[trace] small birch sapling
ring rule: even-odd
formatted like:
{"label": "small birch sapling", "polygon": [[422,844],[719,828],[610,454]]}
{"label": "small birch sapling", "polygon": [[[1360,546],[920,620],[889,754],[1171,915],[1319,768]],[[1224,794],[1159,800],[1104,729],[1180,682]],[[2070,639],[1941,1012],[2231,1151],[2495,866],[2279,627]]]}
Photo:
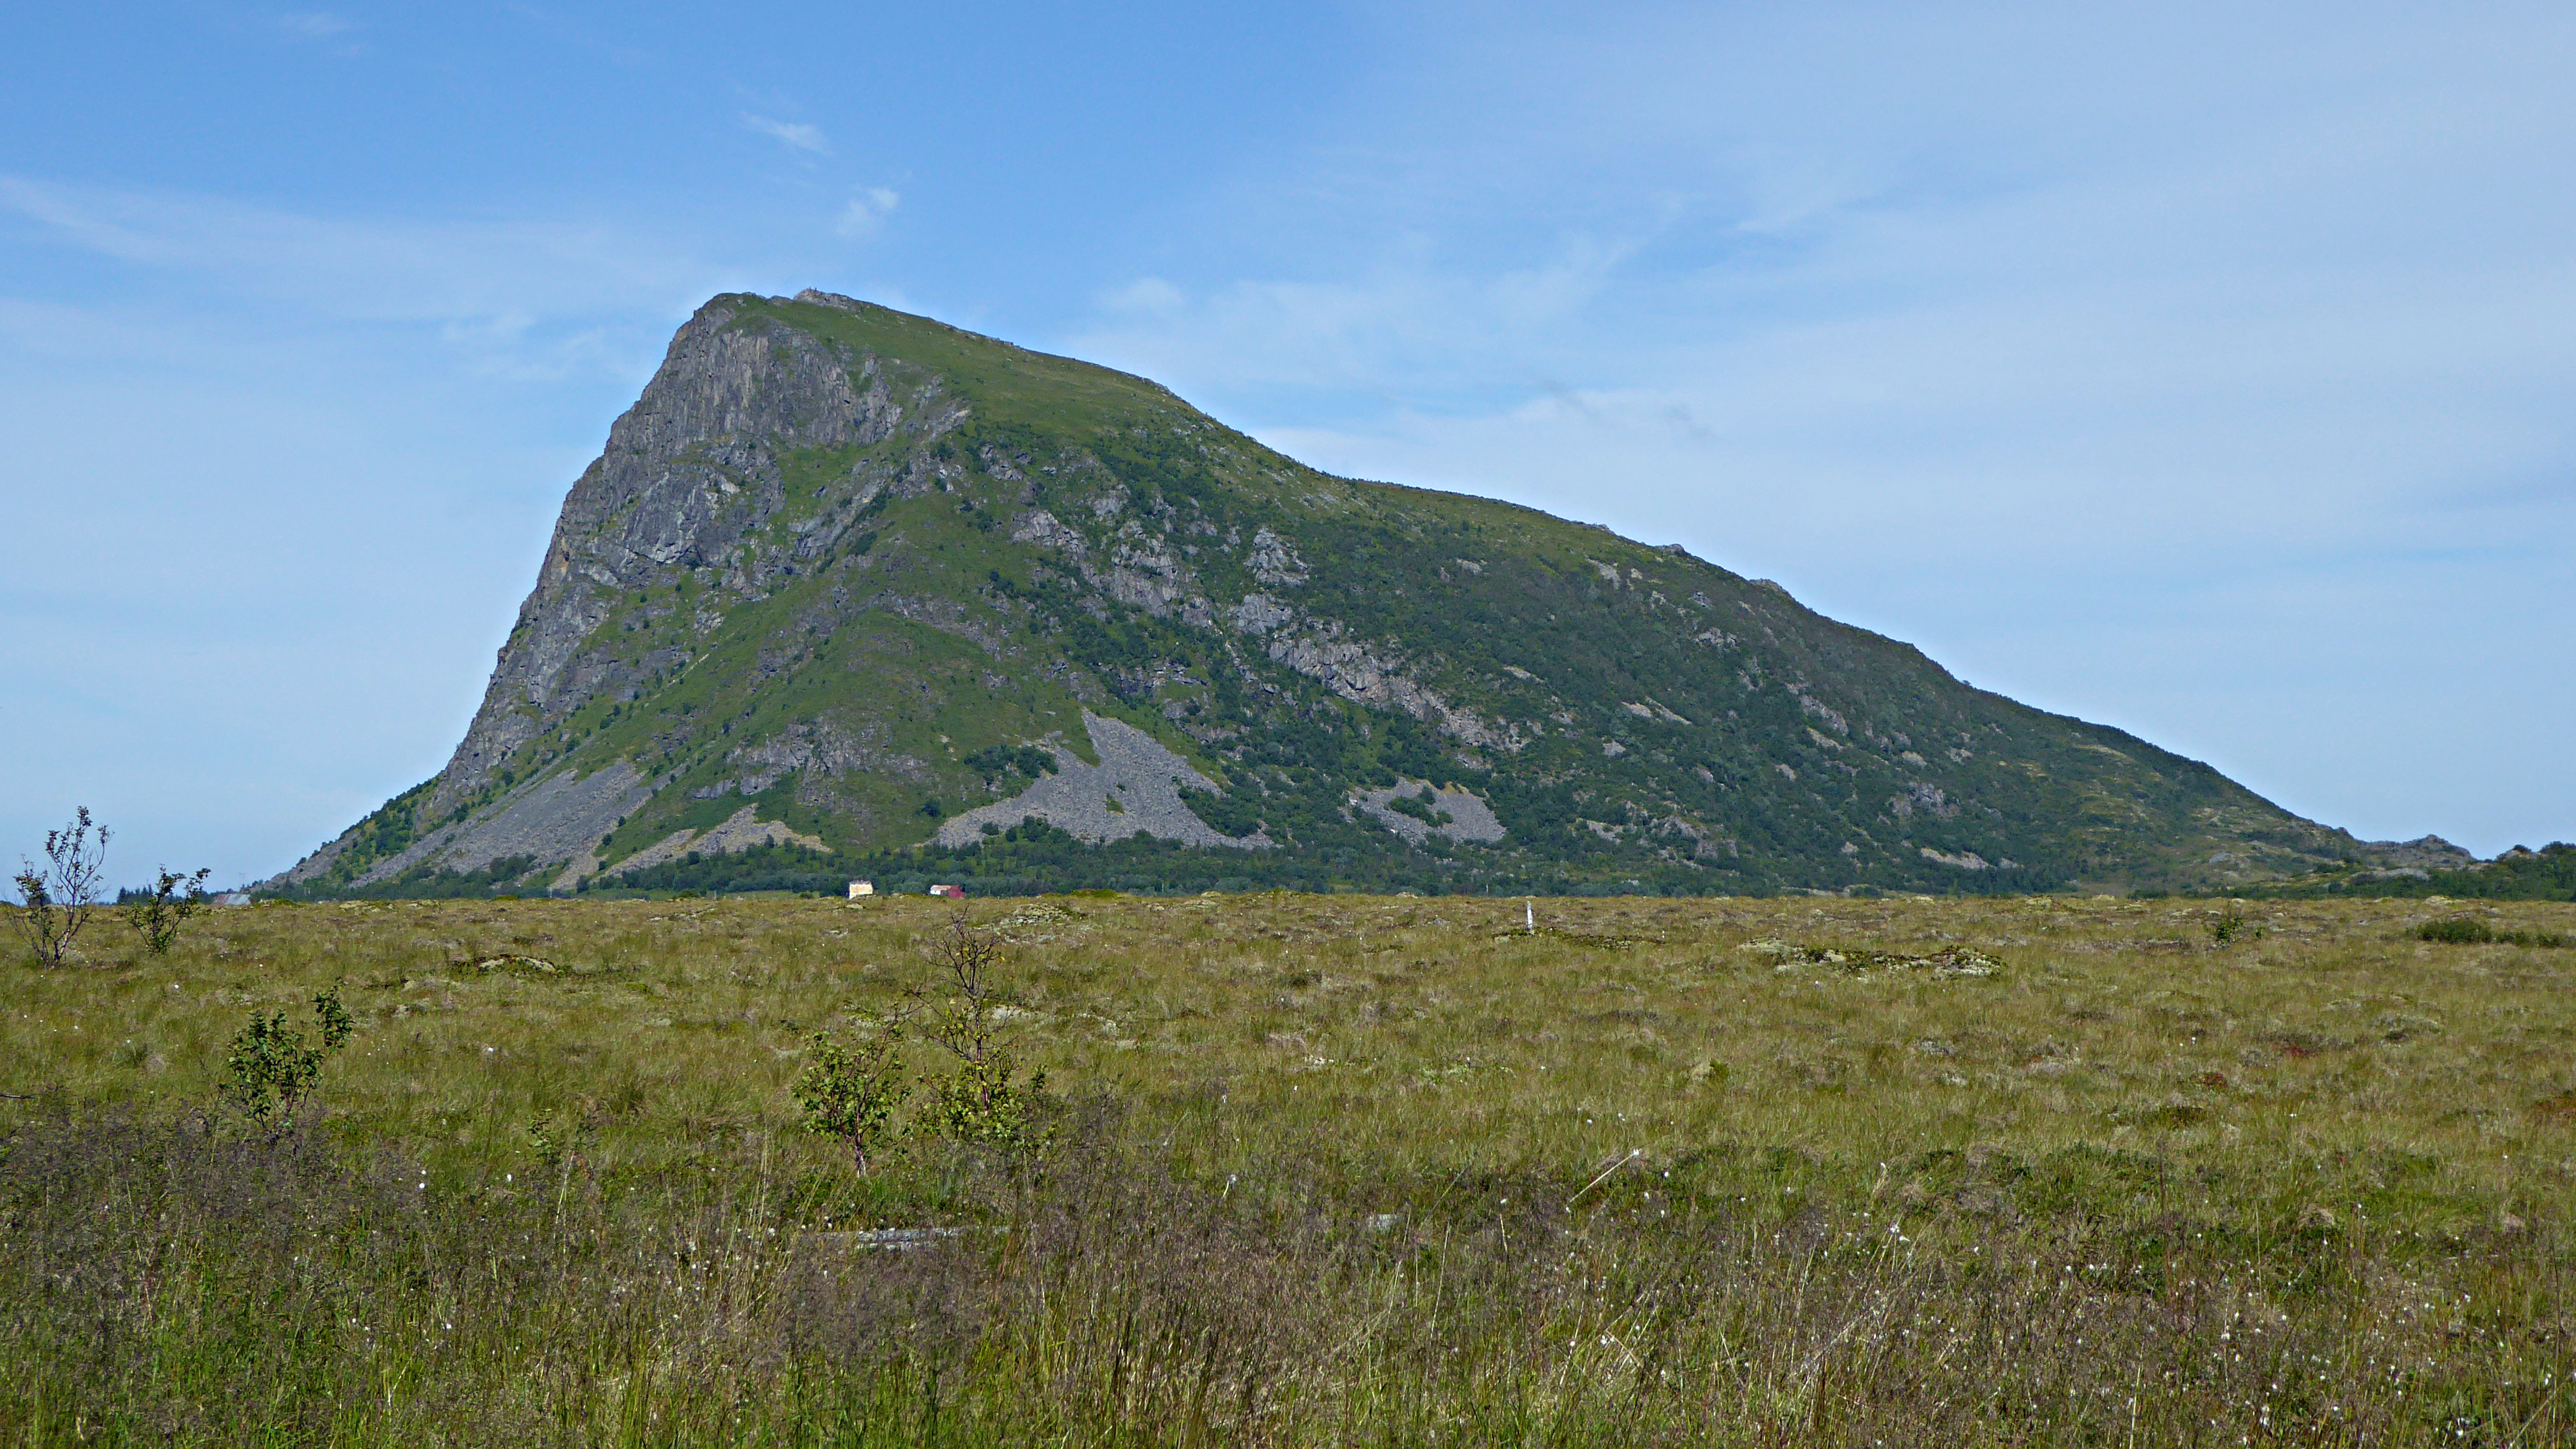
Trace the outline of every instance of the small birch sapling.
{"label": "small birch sapling", "polygon": [[914,992],[924,1022],[922,1036],[956,1060],[955,1072],[944,1078],[924,1078],[931,1098],[916,1119],[917,1127],[952,1140],[1019,1152],[1043,1148],[1048,1134],[1040,1125],[1047,1101],[1045,1073],[1039,1072],[1019,1081],[1016,1062],[1000,1032],[1003,1002],[996,974],[1002,949],[989,932],[975,928],[962,913],[939,938],[930,953],[939,975],[934,989]]}
{"label": "small birch sapling", "polygon": [[147,950],[154,955],[166,955],[176,942],[182,922],[206,905],[205,884],[212,871],[202,868],[191,875],[183,875],[164,866],[158,869],[155,884],[151,892],[125,904],[124,909],[129,924],[143,937]]}
{"label": "small birch sapling", "polygon": [[848,1144],[857,1171],[864,1177],[871,1169],[871,1150],[886,1134],[892,1115],[904,1095],[896,1052],[900,1031],[890,1027],[883,1036],[854,1050],[845,1049],[821,1031],[810,1039],[810,1061],[793,1088],[795,1098],[804,1111],[807,1131],[837,1138]]}
{"label": "small birch sapling", "polygon": [[273,1138],[293,1129],[296,1114],[329,1057],[346,1045],[355,1028],[334,987],[313,997],[318,1043],[308,1047],[302,1032],[288,1025],[283,1011],[264,1017],[254,1012],[249,1024],[233,1038],[227,1062],[228,1079],[222,1091],[256,1124]]}
{"label": "small birch sapling", "polygon": [[39,966],[59,966],[98,902],[109,830],[94,824],[88,807],[79,807],[73,824],[47,833],[44,848],[46,865],[22,859],[22,869],[13,877],[23,902],[16,921]]}

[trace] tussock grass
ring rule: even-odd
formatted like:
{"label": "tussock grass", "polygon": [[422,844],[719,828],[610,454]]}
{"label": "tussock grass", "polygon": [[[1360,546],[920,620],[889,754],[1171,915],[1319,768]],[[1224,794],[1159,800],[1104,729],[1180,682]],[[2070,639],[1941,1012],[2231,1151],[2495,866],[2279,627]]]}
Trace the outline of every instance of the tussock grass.
{"label": "tussock grass", "polygon": [[[954,908],[920,901],[456,902],[224,909],[162,959],[109,934],[68,968],[1,975],[0,1090],[12,1093],[0,1209],[0,1416],[29,1442],[794,1443],[2551,1443],[2568,1439],[2569,1227],[2576,1093],[2566,952],[2420,938],[2421,904],[2236,905],[2261,931],[2212,940],[2218,907],[2165,901],[1591,901],[1550,903],[1526,934],[1517,901],[1274,896],[973,902],[972,915],[1007,940],[1016,1051],[1063,1093],[1054,1146],[1034,1164],[917,1141],[863,1180],[837,1144],[798,1133],[790,1090],[814,1030],[865,1039],[902,1010]],[[268,1144],[215,1105],[225,1043],[254,1010],[290,1009],[335,981],[359,1026],[290,1139]],[[2497,937],[2576,926],[2565,906],[2480,913]],[[853,1231],[936,1226],[966,1231],[880,1247]]]}

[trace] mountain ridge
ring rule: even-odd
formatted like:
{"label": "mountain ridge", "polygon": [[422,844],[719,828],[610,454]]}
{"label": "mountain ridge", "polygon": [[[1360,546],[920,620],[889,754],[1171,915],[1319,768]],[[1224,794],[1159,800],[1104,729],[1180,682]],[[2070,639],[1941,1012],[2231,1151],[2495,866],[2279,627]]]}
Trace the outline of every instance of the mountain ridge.
{"label": "mountain ridge", "polygon": [[1813,614],[1773,583],[1515,504],[1323,475],[1203,415],[1156,382],[812,290],[792,298],[720,295],[680,328],[661,367],[573,487],[473,722],[448,765],[263,887],[298,894],[610,888],[626,873],[754,850],[800,852],[810,875],[911,861],[1004,888],[1057,888],[1111,874],[1149,888],[1192,881],[1441,889],[1896,890],[2212,887],[2390,858],[2144,740],[1968,687],[1914,647]]}

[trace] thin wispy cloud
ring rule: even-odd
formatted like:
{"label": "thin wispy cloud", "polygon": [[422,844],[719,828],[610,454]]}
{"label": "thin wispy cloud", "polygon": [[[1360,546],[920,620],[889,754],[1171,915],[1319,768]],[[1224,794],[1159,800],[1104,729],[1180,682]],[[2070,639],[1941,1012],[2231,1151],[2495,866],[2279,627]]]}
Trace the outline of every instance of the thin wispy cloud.
{"label": "thin wispy cloud", "polygon": [[899,193],[887,188],[877,187],[864,190],[846,204],[835,223],[835,233],[846,239],[863,240],[877,235],[900,203]]}
{"label": "thin wispy cloud", "polygon": [[55,243],[141,266],[210,273],[238,292],[287,303],[339,319],[490,326],[500,319],[565,316],[603,308],[664,307],[675,293],[714,285],[720,273],[665,243],[596,224],[531,220],[491,222],[419,221],[307,214],[182,193],[74,186],[0,174],[0,217],[15,216]]}
{"label": "thin wispy cloud", "polygon": [[830,149],[824,133],[812,124],[785,122],[753,113],[743,113],[741,122],[745,129],[767,136],[789,147],[817,155],[828,155]]}
{"label": "thin wispy cloud", "polygon": [[1179,314],[1187,307],[1189,299],[1178,286],[1161,278],[1148,276],[1103,292],[1098,299],[1103,309],[1114,315],[1166,318]]}
{"label": "thin wispy cloud", "polygon": [[304,40],[323,41],[349,33],[356,28],[355,23],[345,17],[322,11],[281,13],[273,22],[277,29],[289,36]]}
{"label": "thin wispy cloud", "polygon": [[[1177,270],[1106,292],[1069,349],[1154,375],[1300,457],[1346,473],[1501,495],[1778,577],[1823,610],[1918,641],[1983,686],[2127,726],[2215,761],[2306,812],[2388,834],[2439,828],[2500,849],[2509,803],[2476,817],[2422,773],[2355,769],[2384,740],[2490,740],[2493,721],[2576,707],[2569,681],[2533,682],[2506,660],[2576,563],[2570,498],[2528,480],[2567,476],[2564,399],[2576,395],[2576,269],[2566,265],[2568,104],[2548,75],[2570,32],[2496,15],[2424,38],[2394,13],[2362,16],[2318,43],[2304,18],[2207,14],[2210,32],[2010,6],[1908,19],[1832,6],[1595,14],[1561,35],[1540,24],[1434,25],[1404,36],[1408,80],[1338,118],[1299,165],[1271,156],[1168,227],[1280,242],[1276,263],[1208,276]],[[2373,689],[2369,661],[2456,650],[2470,637],[2497,640],[2496,676],[2525,676],[2524,696]],[[2339,720],[2350,746],[2320,753],[2296,709]],[[2546,543],[2508,558],[2481,547],[2498,532]]]}
{"label": "thin wispy cloud", "polygon": [[[1919,449],[1939,427],[2037,439],[2180,407],[2295,417],[2303,397],[2334,413],[2364,389],[2413,397],[2411,420],[2370,400],[2343,418],[2343,436],[2379,448],[2392,425],[2428,437],[2427,388],[2473,391],[2553,362],[2576,292],[2555,240],[2564,200],[2498,181],[2551,174],[2556,135],[2465,87],[2456,94],[2262,89],[2222,84],[2193,92],[2154,74],[2035,88],[1975,68],[2029,67],[2027,52],[2003,46],[1973,65],[1977,23],[1947,24],[1951,85],[1924,95],[1911,59],[1853,47],[1848,15],[1804,26],[1772,16],[1760,40],[1604,23],[1592,39],[1487,34],[1460,57],[1432,57],[1407,109],[1348,118],[1379,141],[1373,173],[1357,145],[1320,146],[1319,176],[1263,176],[1217,201],[1249,211],[1242,225],[1339,245],[1330,257],[1296,256],[1295,276],[1250,274],[1188,287],[1170,282],[1111,299],[1087,341],[1230,390],[1361,380],[1448,415],[1447,395],[1542,388],[1513,374],[1571,367],[1597,392],[1701,390],[1742,400],[1740,422],[1807,443],[1879,435],[1899,421]],[[1532,238],[1533,220],[1625,209],[1638,219],[1622,243],[1581,250]],[[1384,235],[1386,197],[1433,197],[1408,222],[1437,241],[1408,253],[1354,255],[1343,237]],[[1450,103],[1461,86],[1516,93],[1518,130],[1492,145],[1484,110]],[[2331,472],[2335,428],[2274,440]],[[1975,173],[1945,185],[1908,151],[1970,156]],[[1777,63],[1830,42],[1842,63],[1810,70]],[[1747,65],[1796,74],[1804,105]],[[1539,185],[1528,174],[1534,152],[1566,169]],[[2420,120],[2366,130],[2355,118],[2411,112]],[[1291,232],[1280,211],[1329,203]],[[2388,227],[2390,209],[2444,224]],[[1727,82],[1662,85],[1658,70]],[[1441,185],[1412,185],[1437,160]]]}
{"label": "thin wispy cloud", "polygon": [[1550,339],[1580,325],[1585,312],[1617,279],[1618,267],[1641,243],[1571,238],[1527,265],[1474,270],[1425,255],[1418,246],[1401,243],[1341,276],[1321,280],[1241,279],[1195,294],[1165,277],[1143,277],[1099,296],[1103,316],[1075,342],[1085,354],[1112,357],[1155,376],[1187,377],[1193,385],[1235,389],[1360,388],[1429,404],[1452,386],[1490,397],[1498,363],[1508,386],[1525,389],[1541,376]]}

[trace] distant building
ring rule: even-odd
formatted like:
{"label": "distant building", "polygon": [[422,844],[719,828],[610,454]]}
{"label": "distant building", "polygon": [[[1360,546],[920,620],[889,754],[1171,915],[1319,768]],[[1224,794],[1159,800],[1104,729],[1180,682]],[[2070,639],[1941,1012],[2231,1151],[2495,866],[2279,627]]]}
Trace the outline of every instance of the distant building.
{"label": "distant building", "polygon": [[208,899],[211,904],[226,906],[243,906],[252,904],[252,896],[247,892],[225,892],[212,895]]}
{"label": "distant building", "polygon": [[848,882],[848,899],[857,899],[875,894],[873,883],[865,880]]}
{"label": "distant building", "polygon": [[936,884],[929,886],[926,892],[929,896],[957,899],[965,899],[966,893],[961,885],[950,884]]}

